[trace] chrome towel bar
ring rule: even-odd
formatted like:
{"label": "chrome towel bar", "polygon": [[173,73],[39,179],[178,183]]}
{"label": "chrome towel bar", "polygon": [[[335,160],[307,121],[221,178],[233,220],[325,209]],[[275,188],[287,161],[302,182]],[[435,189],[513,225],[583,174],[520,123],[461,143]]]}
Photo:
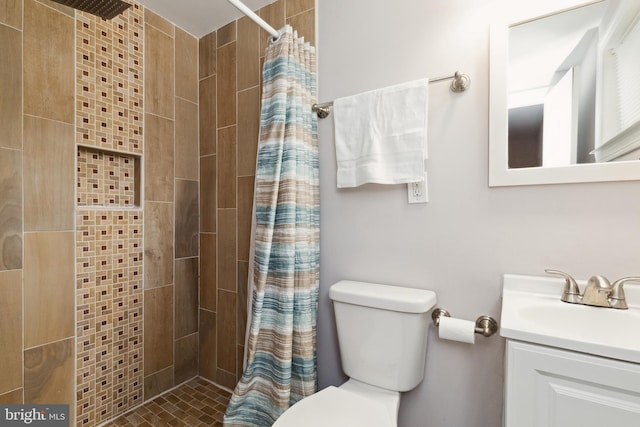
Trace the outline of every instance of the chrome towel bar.
{"label": "chrome towel bar", "polygon": [[[456,71],[453,75],[440,77],[429,79],[429,83],[433,83],[448,80],[452,80],[450,88],[452,92],[462,92],[468,89],[470,85],[470,77],[466,74]],[[321,119],[328,117],[333,105],[333,101],[317,104],[313,104],[312,109],[317,115]]]}

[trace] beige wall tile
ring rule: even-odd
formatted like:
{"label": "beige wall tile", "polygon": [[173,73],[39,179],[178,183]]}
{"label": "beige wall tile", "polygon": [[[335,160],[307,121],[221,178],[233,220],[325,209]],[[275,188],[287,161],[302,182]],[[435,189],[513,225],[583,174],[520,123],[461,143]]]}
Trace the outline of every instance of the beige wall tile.
{"label": "beige wall tile", "polygon": [[13,27],[17,29],[22,29],[22,19],[23,9],[22,0],[5,0],[0,3],[0,23],[2,23]]}
{"label": "beige wall tile", "polygon": [[231,373],[235,376],[237,359],[236,354],[236,318],[237,296],[235,292],[229,292],[222,290],[218,291],[219,308],[217,314],[217,358],[218,368]]}
{"label": "beige wall tile", "polygon": [[174,256],[173,239],[173,230],[174,224],[172,203],[152,202],[147,202],[145,206],[144,225],[144,245],[145,249],[144,256],[144,285],[145,289],[155,288],[165,286],[173,283],[173,260]]}
{"label": "beige wall tile", "polygon": [[236,20],[228,24],[217,30],[217,46],[220,47],[236,40]]}
{"label": "beige wall tile", "polygon": [[22,270],[17,270],[0,272],[0,349],[0,364],[2,371],[0,378],[0,395],[22,387],[22,351],[23,347],[22,338]]}
{"label": "beige wall tile", "polygon": [[236,350],[237,356],[237,366],[236,377],[238,380],[242,377],[243,373],[244,353],[244,345],[238,345]]}
{"label": "beige wall tile", "polygon": [[24,346],[28,348],[63,339],[75,335],[75,318],[74,314],[75,302],[75,272],[74,259],[75,245],[75,232],[39,232],[24,234],[24,269],[23,273],[24,283]]}
{"label": "beige wall tile", "polygon": [[175,262],[175,335],[176,339],[189,335],[198,331],[198,257],[178,259]]}
{"label": "beige wall tile", "polygon": [[174,386],[174,367],[172,366],[150,375],[144,378],[144,399],[147,400],[152,398]]}
{"label": "beige wall tile", "polygon": [[237,305],[237,345],[244,345],[247,321],[247,304],[248,286],[249,262],[239,261],[238,264],[238,282]]}
{"label": "beige wall tile", "polygon": [[255,177],[250,176],[238,178],[238,207],[237,218],[238,254],[238,260],[249,261],[249,255],[251,240],[251,230],[253,203],[254,182]]}
{"label": "beige wall tile", "polygon": [[175,61],[176,83],[176,96],[189,100],[195,103],[198,103],[198,40],[191,35],[179,28],[175,28]]}
{"label": "beige wall tile", "polygon": [[216,60],[217,38],[217,32],[215,31],[202,37],[199,41],[199,78],[202,79],[210,76],[216,74]]}
{"label": "beige wall tile", "polygon": [[236,190],[237,168],[237,158],[236,125],[218,130],[218,163],[217,167],[218,201],[218,208],[236,208]]}
{"label": "beige wall tile", "polygon": [[175,28],[173,24],[169,21],[145,7],[144,12],[144,19],[146,24],[150,25],[172,37],[174,36]]}
{"label": "beige wall tile", "polygon": [[295,29],[300,37],[304,37],[307,42],[311,43],[311,45],[315,45],[315,11],[312,9],[307,11],[288,18],[287,19],[287,23],[291,25]]}
{"label": "beige wall tile", "polygon": [[286,0],[286,17],[290,17],[309,10],[315,8],[315,0]]}
{"label": "beige wall tile", "polygon": [[[22,149],[22,35],[20,31],[6,26],[0,25],[0,68],[0,108],[0,147],[4,147]],[[0,13],[14,2],[10,0],[7,5],[0,3]]]}
{"label": "beige wall tile", "polygon": [[37,1],[61,12],[71,17],[75,17],[75,10],[71,7],[63,5],[52,0],[37,0]]}
{"label": "beige wall tile", "polygon": [[238,116],[238,176],[255,175],[256,163],[260,124],[260,112],[261,104],[259,87],[255,87],[244,91],[238,92],[238,108],[239,112]]}
{"label": "beige wall tile", "polygon": [[198,182],[196,181],[177,179],[176,184],[175,219],[175,258],[198,257],[199,237],[199,214],[198,191]]}
{"label": "beige wall tile", "polygon": [[261,57],[259,39],[260,29],[249,17],[244,17],[238,20],[237,59],[237,89],[241,90],[259,85],[260,80],[259,58]]}
{"label": "beige wall tile", "polygon": [[25,0],[24,5],[24,59],[24,110],[25,114],[38,116],[73,124],[75,115],[74,104],[75,89],[74,20],[70,17],[33,0]]}
{"label": "beige wall tile", "polygon": [[[237,267],[236,248],[236,209],[219,209],[218,214],[220,225],[217,237],[218,241],[217,256],[217,267],[218,273],[217,288],[236,292],[237,287],[236,282]],[[218,308],[217,312],[219,313],[222,302],[218,299]]]}
{"label": "beige wall tile", "polygon": [[[198,334],[195,333],[175,341],[175,358],[176,358],[174,371],[175,383],[180,384],[198,375]],[[196,320],[197,318],[197,310],[196,312]]]}
{"label": "beige wall tile", "polygon": [[144,290],[144,326],[145,330],[144,341],[144,367],[145,377],[157,372],[172,365],[173,363],[173,344],[174,329],[173,320],[174,306],[173,302],[174,290],[173,285],[159,288]]}
{"label": "beige wall tile", "polygon": [[217,77],[214,75],[200,81],[199,90],[200,90],[199,111],[199,120],[200,140],[199,145],[200,151],[200,155],[208,155],[216,153],[217,129],[217,87]]}
{"label": "beige wall tile", "polygon": [[199,328],[199,374],[204,377],[212,381],[216,381],[217,368],[216,331],[216,314],[208,310],[200,309]]}
{"label": "beige wall tile", "polygon": [[[20,388],[0,395],[0,404],[23,404],[23,390],[24,389]],[[19,373],[22,374],[22,369]]]}
{"label": "beige wall tile", "polygon": [[23,231],[22,220],[23,213],[22,192],[22,151],[0,148],[0,264],[0,271],[18,269],[22,268],[22,235]]}
{"label": "beige wall tile", "polygon": [[200,157],[200,231],[216,233],[217,211],[217,178],[216,155]]}
{"label": "beige wall tile", "polygon": [[201,233],[200,248],[200,307],[214,312],[216,311],[217,289],[216,285],[217,265],[217,258],[216,254],[217,250],[217,243],[216,234]]}
{"label": "beige wall tile", "polygon": [[73,126],[68,124],[29,116],[24,116],[24,185],[24,225],[25,231],[39,231],[74,230],[74,191],[76,183],[74,177],[75,144]]}
{"label": "beige wall tile", "polygon": [[236,124],[236,55],[236,43],[232,42],[217,49],[217,118],[218,128],[221,128]]}
{"label": "beige wall tile", "polygon": [[216,375],[216,383],[221,385],[230,389],[234,389],[237,382],[236,374],[235,371],[231,373],[223,369],[218,368]]}
{"label": "beige wall tile", "polygon": [[174,199],[174,180],[173,176],[174,166],[174,121],[151,114],[146,114],[145,117],[145,181],[144,185],[145,189],[144,194],[145,200],[154,201],[168,201],[172,202]]}
{"label": "beige wall tile", "polygon": [[188,101],[176,97],[175,141],[175,177],[194,180],[198,180],[199,143],[198,140],[198,105]]}
{"label": "beige wall tile", "polygon": [[74,380],[75,376],[74,367],[74,337],[65,340],[25,350],[24,355],[25,370],[24,375],[24,403],[39,404],[73,404],[75,395],[74,390]]}
{"label": "beige wall tile", "polygon": [[[285,0],[279,0],[264,7],[259,10],[259,16],[271,25],[274,29],[279,29],[283,27],[285,23]],[[264,56],[268,41],[271,35],[264,30],[260,28],[260,56]]]}
{"label": "beige wall tile", "polygon": [[[263,70],[264,66],[265,58],[264,56],[260,58],[260,69]],[[262,78],[259,87],[259,93],[262,93],[263,89],[263,85]]]}
{"label": "beige wall tile", "polygon": [[[174,41],[172,37],[147,24],[145,27],[145,44],[144,48],[145,74],[145,102],[146,112],[161,116],[167,118],[173,118],[175,89],[174,86],[175,72],[174,55]],[[148,141],[148,135],[145,141]]]}

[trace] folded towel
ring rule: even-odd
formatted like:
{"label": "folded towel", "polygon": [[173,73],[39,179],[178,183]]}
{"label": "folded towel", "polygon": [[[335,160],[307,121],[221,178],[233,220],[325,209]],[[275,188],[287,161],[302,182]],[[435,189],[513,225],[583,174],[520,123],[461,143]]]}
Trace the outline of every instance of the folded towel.
{"label": "folded towel", "polygon": [[367,183],[396,184],[423,181],[425,176],[424,164],[427,154],[427,131],[428,79],[419,80],[335,100],[333,108],[334,116],[336,153],[338,166],[337,177],[338,188],[355,187]]}

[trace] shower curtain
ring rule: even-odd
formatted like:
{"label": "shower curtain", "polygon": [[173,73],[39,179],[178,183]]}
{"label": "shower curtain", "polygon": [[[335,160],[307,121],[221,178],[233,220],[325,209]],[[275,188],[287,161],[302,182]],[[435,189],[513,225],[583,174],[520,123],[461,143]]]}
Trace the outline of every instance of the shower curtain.
{"label": "shower curtain", "polygon": [[291,405],[316,391],[316,322],[319,276],[319,179],[317,133],[317,118],[310,107],[316,102],[316,68],[315,49],[298,36],[289,25],[280,30],[280,37],[268,45],[263,71],[262,107],[255,185],[252,243],[252,270],[249,275],[251,302],[245,370],[233,393],[224,418],[224,426],[242,426],[269,427]]}

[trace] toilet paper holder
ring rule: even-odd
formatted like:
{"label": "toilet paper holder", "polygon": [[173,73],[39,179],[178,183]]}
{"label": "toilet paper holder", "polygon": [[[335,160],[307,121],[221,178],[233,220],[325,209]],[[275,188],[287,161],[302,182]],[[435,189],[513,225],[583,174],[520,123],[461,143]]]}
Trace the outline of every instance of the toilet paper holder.
{"label": "toilet paper holder", "polygon": [[[490,337],[496,333],[498,329],[498,325],[497,321],[493,318],[489,316],[485,315],[481,315],[476,319],[475,326],[475,333],[480,334],[486,337]],[[432,313],[432,319],[435,327],[439,326],[441,316],[442,317],[451,317],[449,312],[441,308],[435,308]]]}

